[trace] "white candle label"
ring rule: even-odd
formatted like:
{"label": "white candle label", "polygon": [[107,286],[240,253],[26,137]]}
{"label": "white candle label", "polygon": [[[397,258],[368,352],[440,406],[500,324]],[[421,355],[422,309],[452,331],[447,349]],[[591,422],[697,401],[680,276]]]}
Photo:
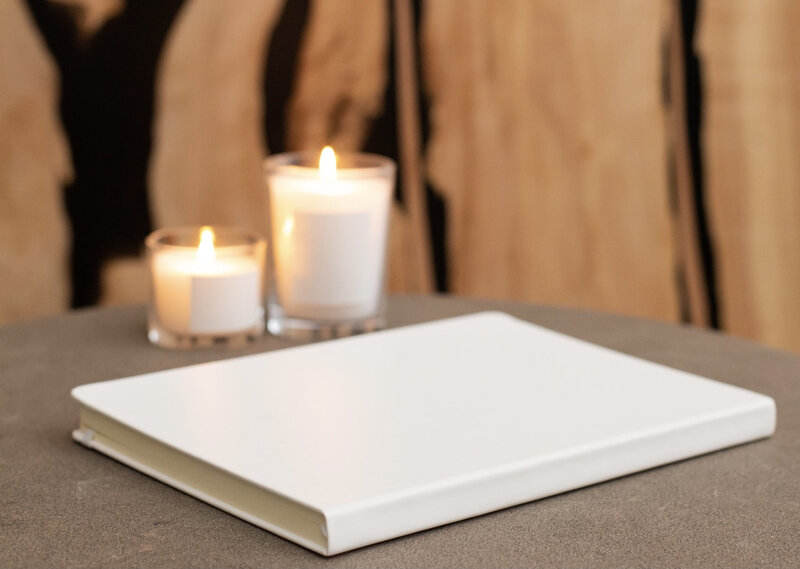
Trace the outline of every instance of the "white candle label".
{"label": "white candle label", "polygon": [[259,316],[257,312],[260,304],[260,290],[257,270],[240,274],[221,276],[195,276],[191,282],[191,305],[190,330],[196,333],[219,333],[239,330],[254,326]]}
{"label": "white candle label", "polygon": [[161,253],[157,256],[154,266],[154,283],[155,305],[160,322],[167,329],[174,332],[205,334],[232,332],[249,328],[257,324],[260,317],[261,303],[260,271],[257,263],[246,259],[217,260],[211,272],[204,274],[194,255]]}
{"label": "white candle label", "polygon": [[288,242],[279,244],[279,248],[289,253],[280,262],[279,291],[285,306],[292,307],[292,312],[299,316],[308,311],[318,316],[340,317],[344,316],[357,317],[373,312],[380,294],[383,274],[382,267],[385,243],[382,235],[370,225],[375,222],[367,211],[347,214],[294,213],[292,234],[277,237]]}

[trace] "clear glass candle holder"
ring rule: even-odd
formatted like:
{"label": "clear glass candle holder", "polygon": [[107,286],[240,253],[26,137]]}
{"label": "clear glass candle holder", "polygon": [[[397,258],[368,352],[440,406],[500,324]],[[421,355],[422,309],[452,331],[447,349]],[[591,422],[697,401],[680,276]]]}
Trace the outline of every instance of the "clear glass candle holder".
{"label": "clear glass candle holder", "polygon": [[269,192],[270,218],[268,317],[267,329],[273,334],[296,338],[329,338],[376,330],[385,327],[386,294],[385,289],[386,257],[390,206],[394,191],[396,165],[391,159],[377,155],[357,153],[339,155],[334,166],[319,164],[320,155],[309,153],[287,153],[271,156],[265,162],[265,181]]}
{"label": "clear glass candle holder", "polygon": [[157,230],[149,235],[146,242],[151,282],[151,298],[148,311],[148,338],[154,344],[169,348],[184,348],[208,346],[240,346],[263,334],[265,323],[264,296],[264,275],[266,252],[266,241],[256,232],[242,228],[187,226]]}

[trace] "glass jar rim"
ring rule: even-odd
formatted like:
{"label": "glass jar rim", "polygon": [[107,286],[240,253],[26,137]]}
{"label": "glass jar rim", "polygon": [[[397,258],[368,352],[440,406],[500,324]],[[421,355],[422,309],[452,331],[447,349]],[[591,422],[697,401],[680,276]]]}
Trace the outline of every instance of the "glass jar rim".
{"label": "glass jar rim", "polygon": [[[337,179],[356,179],[393,176],[396,168],[394,160],[385,156],[371,153],[351,152],[336,152],[337,162]],[[275,154],[267,157],[263,163],[263,167],[265,176],[281,173],[295,177],[319,178],[319,153],[307,151],[300,151]]]}
{"label": "glass jar rim", "polygon": [[147,250],[169,250],[179,252],[186,252],[196,250],[199,244],[199,240],[202,229],[209,228],[215,233],[214,248],[220,254],[231,253],[248,250],[266,243],[264,237],[257,231],[242,227],[223,225],[183,225],[157,229],[147,236],[145,242]]}

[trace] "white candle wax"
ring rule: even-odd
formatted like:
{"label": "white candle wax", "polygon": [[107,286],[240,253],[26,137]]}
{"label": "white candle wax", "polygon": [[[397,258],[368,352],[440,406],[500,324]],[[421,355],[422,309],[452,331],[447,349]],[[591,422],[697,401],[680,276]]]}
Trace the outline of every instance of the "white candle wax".
{"label": "white candle wax", "polygon": [[201,262],[197,256],[197,249],[186,247],[179,250],[158,251],[153,261],[153,287],[155,308],[160,324],[169,331],[180,333],[203,334],[223,334],[249,329],[258,325],[262,310],[261,305],[260,267],[258,260],[246,255],[229,257],[220,255],[211,261]]}
{"label": "white candle wax", "polygon": [[342,320],[367,317],[375,313],[382,294],[389,209],[394,180],[372,167],[375,176],[361,176],[354,170],[338,169],[335,179],[326,179],[314,168],[290,166],[271,172],[269,179],[274,271],[274,278],[281,308],[287,316],[296,318]]}

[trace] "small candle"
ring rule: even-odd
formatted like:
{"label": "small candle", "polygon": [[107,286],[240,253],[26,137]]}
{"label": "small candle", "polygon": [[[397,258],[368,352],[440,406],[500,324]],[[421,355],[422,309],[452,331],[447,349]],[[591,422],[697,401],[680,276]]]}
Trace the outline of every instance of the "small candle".
{"label": "small candle", "polygon": [[[148,238],[152,279],[152,295],[151,312],[158,329],[154,339],[158,344],[164,334],[192,337],[204,335],[223,336],[244,331],[255,331],[263,327],[262,275],[264,244],[257,236],[248,236],[246,231],[233,228],[222,229],[229,244],[215,244],[215,230],[209,227],[157,231]],[[189,244],[193,232],[195,244]]]}
{"label": "small candle", "polygon": [[385,258],[389,213],[394,181],[394,163],[387,158],[363,153],[343,156],[344,167],[337,167],[337,157],[329,146],[320,155],[318,169],[308,155],[296,154],[275,155],[267,160],[266,169],[271,211],[273,279],[279,311],[289,318],[328,321],[341,321],[368,318],[376,313],[382,300],[384,287]]}

